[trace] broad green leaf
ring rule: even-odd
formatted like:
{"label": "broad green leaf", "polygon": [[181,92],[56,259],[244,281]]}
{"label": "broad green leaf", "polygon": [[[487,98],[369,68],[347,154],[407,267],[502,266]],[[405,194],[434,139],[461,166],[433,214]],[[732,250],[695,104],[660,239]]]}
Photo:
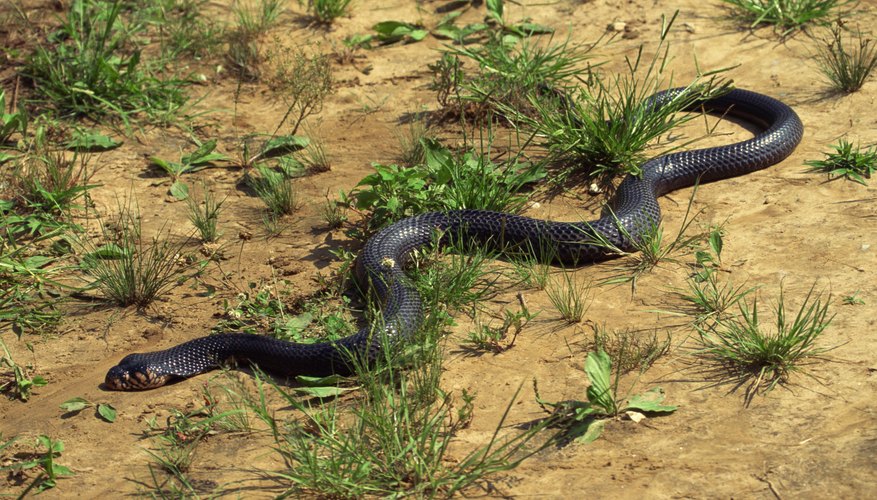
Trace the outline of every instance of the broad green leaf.
{"label": "broad green leaf", "polygon": [[75,397],[60,404],[61,409],[67,412],[77,412],[82,410],[91,405],[89,401],[81,397]]}
{"label": "broad green leaf", "polygon": [[310,397],[321,398],[329,398],[338,396],[353,389],[349,388],[331,387],[303,387],[295,388],[294,391],[299,394]]}
{"label": "broad green leaf", "polygon": [[306,312],[293,317],[286,321],[284,329],[291,334],[295,335],[301,333],[313,320],[313,314]]}
{"label": "broad green leaf", "polygon": [[96,152],[97,151],[105,151],[119,147],[123,143],[103,134],[88,132],[79,132],[67,143],[66,147],[71,150]]}
{"label": "broad green leaf", "polygon": [[178,200],[184,200],[188,198],[189,194],[189,188],[187,184],[181,181],[176,181],[170,186],[169,192],[172,196]]}
{"label": "broad green leaf", "polygon": [[108,404],[102,403],[97,405],[97,411],[100,417],[106,421],[112,423],[116,420],[117,412],[115,408]]}
{"label": "broad green leaf", "polygon": [[611,361],[609,356],[605,351],[599,350],[588,354],[585,365],[585,371],[591,383],[587,390],[587,397],[589,402],[593,405],[598,406],[605,410],[608,414],[615,414],[616,406],[612,392],[610,383],[611,371]]}
{"label": "broad green leaf", "polygon": [[97,259],[104,259],[111,260],[125,258],[128,254],[127,250],[113,243],[109,243],[98,248],[94,251],[86,254],[86,257]]}
{"label": "broad green leaf", "polygon": [[554,33],[554,29],[550,27],[538,24],[527,22],[523,22],[514,25],[512,28],[523,36],[528,36],[542,34],[549,34]]}
{"label": "broad green leaf", "polygon": [[634,395],[630,397],[624,409],[638,410],[647,413],[671,413],[679,408],[673,405],[665,405],[661,404],[664,399],[664,393],[661,387],[656,387],[643,394]]}
{"label": "broad green leaf", "polygon": [[181,156],[181,163],[188,165],[193,165],[206,162],[211,161],[209,158],[213,156],[213,152],[216,147],[216,139],[211,139],[199,145],[199,146],[193,153]]}
{"label": "broad green leaf", "polygon": [[261,149],[261,156],[267,158],[285,155],[304,148],[308,146],[310,142],[309,138],[301,136],[288,135],[272,137],[264,143]]}
{"label": "broad green leaf", "polygon": [[721,256],[723,245],[723,239],[720,231],[716,230],[711,232],[709,239],[709,243],[711,248],[713,252],[717,257]]}
{"label": "broad green leaf", "polygon": [[486,0],[486,6],[487,10],[490,16],[494,18],[497,22],[502,23],[503,12],[504,8],[502,0]]}
{"label": "broad green leaf", "polygon": [[570,432],[574,432],[574,437],[572,436],[576,442],[587,444],[592,442],[599,438],[606,424],[606,420],[600,419],[589,419],[574,427]]}
{"label": "broad green leaf", "polygon": [[312,387],[318,387],[333,386],[344,380],[345,378],[339,375],[335,374],[323,377],[319,377],[300,375],[295,377],[296,381],[305,386]]}

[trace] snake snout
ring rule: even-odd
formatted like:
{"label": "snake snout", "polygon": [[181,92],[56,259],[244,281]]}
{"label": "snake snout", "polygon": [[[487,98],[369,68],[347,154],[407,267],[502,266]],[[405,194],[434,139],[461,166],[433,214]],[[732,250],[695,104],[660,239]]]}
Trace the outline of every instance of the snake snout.
{"label": "snake snout", "polygon": [[143,362],[142,355],[138,354],[132,354],[122,359],[119,364],[111,368],[108,372],[105,378],[105,386],[111,390],[127,391],[136,390],[143,390],[155,388],[162,386],[169,380],[170,376],[158,373]]}

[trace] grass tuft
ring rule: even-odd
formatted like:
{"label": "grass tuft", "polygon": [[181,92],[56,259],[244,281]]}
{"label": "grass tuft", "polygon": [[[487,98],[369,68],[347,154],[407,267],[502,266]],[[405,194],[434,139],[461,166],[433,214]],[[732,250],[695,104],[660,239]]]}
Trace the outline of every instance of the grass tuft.
{"label": "grass tuft", "polygon": [[811,171],[828,173],[829,179],[840,178],[845,178],[867,186],[867,180],[877,171],[877,150],[869,148],[863,150],[860,146],[856,146],[842,138],[835,147],[835,152],[826,154],[826,158],[822,160],[812,160],[804,163],[809,166]]}
{"label": "grass tuft", "polygon": [[830,297],[824,299],[812,286],[792,320],[787,315],[784,290],[780,289],[779,297],[773,307],[774,319],[774,329],[766,328],[760,319],[757,297],[750,304],[745,299],[738,302],[740,315],[716,320],[711,326],[695,325],[700,335],[699,339],[702,346],[697,352],[699,356],[715,361],[731,370],[737,377],[739,384],[749,382],[746,393],[747,404],[759,391],[769,391],[779,384],[787,381],[791,373],[800,369],[803,362],[831,349],[816,346],[817,339],[829,325],[833,317],[828,315]]}
{"label": "grass tuft", "polygon": [[851,36],[845,41],[843,35],[844,23],[840,20],[831,28],[831,37],[820,44],[816,55],[816,60],[821,71],[826,77],[837,92],[851,93],[860,89],[877,65],[877,47],[872,39],[866,38],[860,33]]}
{"label": "grass tuft", "polygon": [[727,4],[729,4],[735,14],[747,21],[751,21],[750,27],[754,28],[760,25],[773,25],[782,30],[784,35],[800,29],[809,24],[824,24],[826,19],[830,17],[837,8],[851,2],[847,0],[722,0]]}

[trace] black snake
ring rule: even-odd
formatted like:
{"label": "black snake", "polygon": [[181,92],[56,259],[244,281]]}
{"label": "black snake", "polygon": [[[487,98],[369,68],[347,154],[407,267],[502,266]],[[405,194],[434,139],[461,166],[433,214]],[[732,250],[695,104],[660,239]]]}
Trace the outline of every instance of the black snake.
{"label": "black snake", "polygon": [[[608,247],[630,252],[645,230],[661,221],[657,198],[678,188],[745,174],[776,164],[791,154],[802,138],[803,126],[795,112],[787,105],[773,98],[737,88],[722,96],[698,102],[697,109],[739,118],[762,129],[754,138],[730,145],[672,153],[651,160],[642,165],[642,176],[628,176],[622,181],[604,214],[596,221],[572,223],[539,220],[513,214],[476,210],[456,210],[423,214],[404,219],[385,228],[370,238],[357,258],[357,277],[362,287],[370,287],[383,302],[381,330],[367,326],[351,336],[332,342],[300,344],[258,335],[235,333],[201,337],[162,351],[128,355],[109,371],[105,380],[107,389],[134,390],[158,387],[173,379],[186,378],[216,367],[231,359],[255,363],[262,369],[283,374],[325,375],[351,373],[351,355],[363,356],[366,363],[377,356],[386,338],[395,341],[409,338],[418,330],[422,317],[422,299],[402,269],[410,252],[434,241],[437,231],[480,242],[502,245],[508,243],[546,250],[560,263],[582,263],[607,257]],[[681,91],[674,89],[655,95],[650,102],[659,103]]]}

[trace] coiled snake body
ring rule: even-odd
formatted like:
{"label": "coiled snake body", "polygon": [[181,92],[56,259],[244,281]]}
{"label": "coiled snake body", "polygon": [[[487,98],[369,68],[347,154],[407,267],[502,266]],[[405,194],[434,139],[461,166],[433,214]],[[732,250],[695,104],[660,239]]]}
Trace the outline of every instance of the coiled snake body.
{"label": "coiled snake body", "polygon": [[[257,335],[238,333],[201,337],[162,351],[129,355],[109,371],[105,380],[107,388],[118,390],[146,389],[160,386],[173,379],[184,378],[215,368],[230,359],[255,363],[264,370],[286,374],[326,375],[331,373],[348,374],[351,370],[351,355],[363,356],[366,362],[375,359],[382,347],[381,342],[409,339],[419,326],[422,318],[421,298],[402,270],[410,251],[434,241],[437,230],[464,239],[499,245],[512,242],[518,247],[544,250],[560,263],[582,263],[608,257],[608,247],[630,252],[647,228],[661,221],[657,198],[677,188],[746,174],[779,163],[793,151],[802,138],[803,126],[793,109],[776,99],[746,90],[736,89],[722,96],[697,103],[707,111],[740,118],[762,128],[755,137],[735,144],[668,154],[651,160],[642,165],[642,176],[629,176],[622,181],[603,216],[594,221],[573,223],[538,220],[518,215],[478,210],[458,210],[423,214],[404,219],[380,231],[369,240],[357,258],[357,277],[363,287],[370,287],[383,302],[381,332],[366,326],[355,334],[337,341],[312,344],[299,344]],[[658,94],[651,100],[657,104],[681,91],[673,89]]]}

